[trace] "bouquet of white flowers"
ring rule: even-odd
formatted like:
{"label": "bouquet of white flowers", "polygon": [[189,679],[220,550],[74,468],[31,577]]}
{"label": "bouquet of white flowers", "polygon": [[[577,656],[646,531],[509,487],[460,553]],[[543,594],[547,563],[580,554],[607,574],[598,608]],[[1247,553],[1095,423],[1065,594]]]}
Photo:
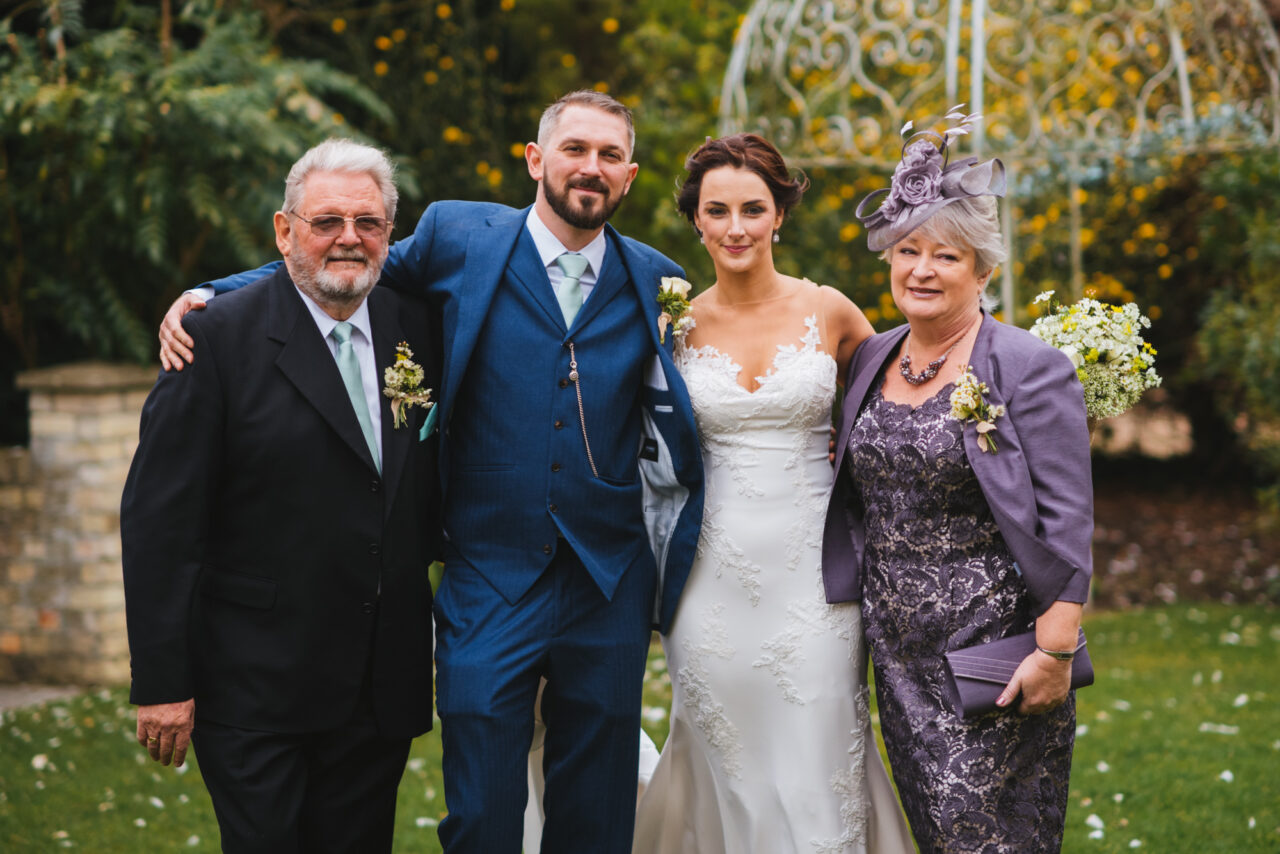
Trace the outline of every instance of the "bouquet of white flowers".
{"label": "bouquet of white flowers", "polygon": [[1144,391],[1160,385],[1161,379],[1154,367],[1156,350],[1142,338],[1142,330],[1150,327],[1151,323],[1134,302],[1115,307],[1087,297],[1069,306],[1057,301],[1053,291],[1045,291],[1035,298],[1035,303],[1047,303],[1047,313],[1035,321],[1030,331],[1039,338],[1064,352],[1074,364],[1083,387],[1087,413],[1091,420],[1119,415],[1134,405]]}

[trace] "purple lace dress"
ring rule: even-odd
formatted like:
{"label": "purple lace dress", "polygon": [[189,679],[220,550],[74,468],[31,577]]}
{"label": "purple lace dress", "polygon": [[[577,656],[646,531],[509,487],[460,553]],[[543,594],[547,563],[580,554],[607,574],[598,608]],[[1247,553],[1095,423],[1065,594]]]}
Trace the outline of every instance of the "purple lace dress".
{"label": "purple lace dress", "polygon": [[960,720],[942,656],[945,651],[1030,630],[1035,620],[1031,601],[965,455],[959,422],[949,416],[950,384],[917,408],[885,400],[877,389],[859,417],[850,437],[849,471],[864,512],[867,546],[864,565],[863,624],[874,668],[880,719],[891,767],[914,837],[923,852],[1047,852],[1061,849],[1074,733],[1074,698],[1046,715],[1024,716],[1004,710],[969,720]]}

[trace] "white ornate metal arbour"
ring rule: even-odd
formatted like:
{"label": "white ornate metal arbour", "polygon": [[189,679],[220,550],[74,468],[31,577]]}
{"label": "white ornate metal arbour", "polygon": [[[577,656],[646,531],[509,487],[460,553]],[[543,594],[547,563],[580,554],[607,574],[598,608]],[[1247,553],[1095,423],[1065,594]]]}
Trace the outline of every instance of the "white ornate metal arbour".
{"label": "white ornate metal arbour", "polygon": [[[1011,172],[1011,193],[1018,189],[1017,174],[1060,169],[1069,185],[1073,285],[1078,295],[1083,280],[1077,181],[1095,159],[1280,145],[1280,46],[1272,24],[1255,0],[755,0],[741,25],[723,84],[720,121],[722,134],[751,129],[770,137],[796,165],[893,167],[900,152],[899,128],[908,120],[938,114],[961,101],[987,119],[969,141],[971,153],[999,155]],[[1014,307],[1013,264],[1007,264],[1002,280],[1002,305]],[[1005,204],[1005,237],[1012,243],[1011,204]]]}

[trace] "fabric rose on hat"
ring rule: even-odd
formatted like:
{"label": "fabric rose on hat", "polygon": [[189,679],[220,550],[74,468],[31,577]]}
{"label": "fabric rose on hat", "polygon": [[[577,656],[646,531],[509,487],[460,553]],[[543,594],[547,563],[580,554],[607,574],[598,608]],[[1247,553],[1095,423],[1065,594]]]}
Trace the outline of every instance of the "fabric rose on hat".
{"label": "fabric rose on hat", "polygon": [[941,198],[943,169],[942,171],[943,155],[931,141],[923,140],[911,145],[907,148],[893,175],[890,202],[897,198],[905,205],[913,207],[934,202]]}

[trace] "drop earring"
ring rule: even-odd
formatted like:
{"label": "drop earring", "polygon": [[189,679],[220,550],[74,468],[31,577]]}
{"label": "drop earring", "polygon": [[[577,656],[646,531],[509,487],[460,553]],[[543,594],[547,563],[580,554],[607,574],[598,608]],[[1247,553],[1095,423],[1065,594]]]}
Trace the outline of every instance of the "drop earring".
{"label": "drop earring", "polygon": [[776,244],[780,243],[780,237],[779,232],[780,231],[776,230],[773,232],[772,241],[775,245]]}

